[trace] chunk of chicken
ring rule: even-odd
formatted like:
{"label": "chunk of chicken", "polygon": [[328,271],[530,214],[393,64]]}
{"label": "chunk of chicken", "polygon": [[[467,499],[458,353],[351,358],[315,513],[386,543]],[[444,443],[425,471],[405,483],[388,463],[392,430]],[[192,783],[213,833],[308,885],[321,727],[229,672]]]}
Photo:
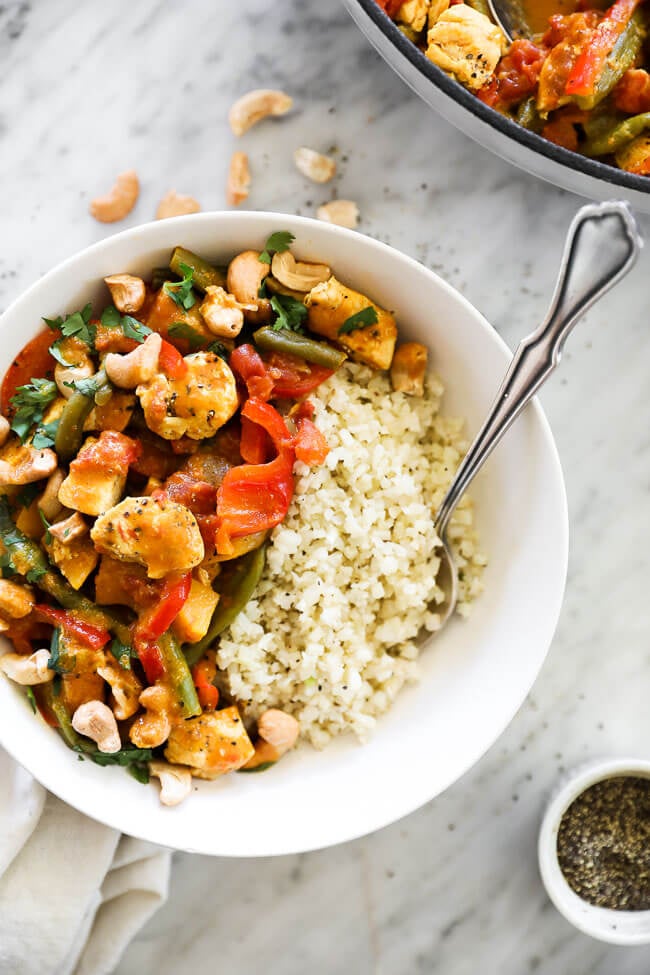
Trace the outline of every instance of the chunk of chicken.
{"label": "chunk of chicken", "polygon": [[409,395],[422,396],[424,392],[424,381],[427,367],[428,353],[426,346],[416,342],[408,342],[399,346],[395,352],[390,372],[392,385],[394,390],[403,392]]}
{"label": "chunk of chicken", "polygon": [[213,779],[225,773],[242,767],[254,755],[254,750],[236,706],[232,706],[222,710],[205,713],[199,716],[173,725],[164,755],[170,763],[190,766],[193,776],[204,779]]}
{"label": "chunk of chicken", "polygon": [[59,569],[74,589],[78,590],[96,567],[99,557],[89,536],[86,534],[72,538],[63,538],[54,536],[51,532],[51,541],[45,541],[44,545],[52,561]]}
{"label": "chunk of chicken", "polygon": [[186,375],[173,380],[159,372],[151,382],[137,386],[136,393],[140,400],[148,427],[166,440],[176,440],[185,435],[195,441],[210,437],[234,415],[238,407],[237,388],[233,374],[226,362],[213,352],[202,351],[185,357],[188,368]]}
{"label": "chunk of chicken", "polygon": [[24,586],[12,581],[12,580],[0,578],[0,614],[5,617],[16,618],[22,618],[28,615],[31,611],[35,602],[32,592]]}
{"label": "chunk of chicken", "polygon": [[[342,345],[357,360],[378,369],[389,369],[397,337],[397,329],[394,316],[377,305],[364,295],[348,287],[332,276],[329,280],[316,286],[305,296],[305,304],[308,308],[307,324],[310,330]],[[369,308],[375,309],[377,322],[341,335],[340,330],[351,316]]]}
{"label": "chunk of chicken", "polygon": [[406,0],[399,9],[396,18],[398,23],[402,24],[410,28],[417,33],[423,30],[426,23],[430,4],[430,0]]}
{"label": "chunk of chicken", "polygon": [[102,431],[98,439],[90,437],[85,442],[75,459],[71,462],[68,475],[59,488],[58,499],[66,507],[90,515],[97,516],[106,511],[115,504],[123,493],[130,464],[137,455],[139,449],[137,443],[120,433],[112,431]]}
{"label": "chunk of chicken", "polygon": [[172,625],[172,630],[180,642],[196,643],[206,634],[219,599],[219,595],[212,588],[195,578],[192,581],[188,597]]}
{"label": "chunk of chicken", "polygon": [[444,71],[453,76],[466,87],[477,91],[489,81],[507,45],[502,31],[490,21],[488,17],[465,4],[456,4],[443,12],[428,32],[426,56]]}
{"label": "chunk of chicken", "polygon": [[49,477],[57,467],[57,457],[53,450],[47,449],[37,449],[29,445],[21,445],[11,442],[3,448],[0,460],[0,493],[5,493],[1,489],[7,487],[28,484]]}
{"label": "chunk of chicken", "polygon": [[128,497],[98,518],[91,531],[91,536],[98,551],[127,562],[135,562],[146,566],[149,578],[159,579],[172,572],[186,572],[198,565],[204,557],[204,544],[194,515],[184,506],[167,500],[148,497]]}

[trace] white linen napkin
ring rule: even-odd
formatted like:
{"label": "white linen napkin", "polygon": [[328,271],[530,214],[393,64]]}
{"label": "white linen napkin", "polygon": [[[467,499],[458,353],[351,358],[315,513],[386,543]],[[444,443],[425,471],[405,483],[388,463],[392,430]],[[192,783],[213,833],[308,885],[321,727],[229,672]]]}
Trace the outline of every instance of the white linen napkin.
{"label": "white linen napkin", "polygon": [[106,975],[113,971],[129,941],[167,898],[171,852],[142,841],[122,836],[118,832],[89,819],[46,792],[35,780],[0,748],[0,975]]}

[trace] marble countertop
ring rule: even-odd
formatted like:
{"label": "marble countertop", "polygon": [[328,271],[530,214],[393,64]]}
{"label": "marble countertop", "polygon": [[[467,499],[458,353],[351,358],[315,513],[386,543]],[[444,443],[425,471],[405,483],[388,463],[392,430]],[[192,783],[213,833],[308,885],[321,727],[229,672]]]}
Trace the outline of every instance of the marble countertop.
{"label": "marble countertop", "polygon": [[[568,344],[563,368],[542,396],[564,463],[572,528],[568,589],[558,633],[539,679],[512,724],[483,760],[442,796],[406,819],[372,836],[334,849],[286,858],[248,861],[176,855],[169,901],[129,948],[117,970],[119,975],[215,969],[247,975],[425,974],[648,975],[650,949],[613,949],[578,934],[554,911],[539,882],[534,849],[545,797],[563,771],[591,756],[645,752],[650,738],[648,702],[650,583],[649,291],[650,256],[647,252],[627,282],[592,311]],[[291,152],[299,144],[335,151],[340,164],[334,192],[359,202],[363,231],[387,241],[436,270],[480,309],[511,345],[544,313],[568,223],[580,200],[506,166],[429,112],[376,55],[335,0],[247,0],[238,4],[200,0],[187,4],[115,0],[111,4],[7,1],[0,5],[0,309],[54,263],[112,231],[88,217],[88,200],[111,185],[115,173],[134,166],[142,181],[141,201],[122,227],[151,219],[160,196],[170,187],[197,197],[204,209],[223,207],[225,174],[233,143],[225,118],[234,96],[254,86],[279,86],[293,93],[298,104],[291,118],[250,131],[241,144],[251,155],[254,179],[250,207],[311,214],[332,190],[307,184],[292,167]]]}

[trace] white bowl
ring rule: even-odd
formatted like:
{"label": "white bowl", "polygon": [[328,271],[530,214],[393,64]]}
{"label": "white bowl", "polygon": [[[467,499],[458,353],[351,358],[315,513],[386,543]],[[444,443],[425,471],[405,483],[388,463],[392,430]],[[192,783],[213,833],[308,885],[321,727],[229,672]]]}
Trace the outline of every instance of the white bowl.
{"label": "white bowl", "polygon": [[607,909],[590,904],[577,895],[568,884],[560,868],[557,853],[558,830],[564,814],[573,801],[587,789],[596,783],[610,777],[627,776],[650,778],[650,760],[630,758],[602,759],[585,764],[565,778],[547,808],[541,826],[538,844],[538,856],[541,876],[550,899],[567,920],[582,932],[598,940],[622,946],[650,944],[650,911],[624,911]]}
{"label": "white bowl", "polygon": [[[289,755],[272,771],[256,776],[230,775],[215,783],[199,783],[190,799],[174,810],[160,807],[156,786],[142,787],[120,769],[96,767],[68,750],[55,732],[32,714],[24,694],[7,680],[0,680],[0,743],[51,791],[86,814],[130,834],[171,847],[208,854],[240,856],[281,854],[318,848],[360,836],[401,818],[444,790],[481,757],[507,725],[523,701],[542,664],[555,629],[564,590],[568,541],[566,498],[560,465],[550,429],[538,403],[532,403],[496,452],[473,490],[482,545],[491,560],[485,576],[486,589],[469,621],[452,623],[422,654],[422,682],[403,691],[367,746],[340,739],[320,754],[306,747]],[[299,256],[328,262],[341,278],[397,312],[401,334],[429,345],[434,367],[446,381],[445,412],[466,415],[470,432],[476,431],[492,400],[509,359],[509,351],[493,329],[463,297],[422,265],[375,240],[328,224],[294,216],[248,212],[199,214],[140,226],[110,238],[69,259],[39,280],[0,317],[0,375],[20,348],[40,327],[40,318],[74,310],[89,300],[106,300],[101,278],[115,272],[145,273],[167,261],[173,245],[181,244],[215,261],[223,261],[244,248],[260,247],[274,229],[293,231]]]}
{"label": "white bowl", "polygon": [[590,199],[607,200],[615,196],[629,201],[642,212],[650,213],[650,178],[630,173],[596,159],[592,159],[554,144],[540,135],[526,129],[483,102],[426,58],[423,52],[401,32],[374,0],[343,0],[352,17],[386,61],[424,101],[449,122],[495,154],[533,175]]}

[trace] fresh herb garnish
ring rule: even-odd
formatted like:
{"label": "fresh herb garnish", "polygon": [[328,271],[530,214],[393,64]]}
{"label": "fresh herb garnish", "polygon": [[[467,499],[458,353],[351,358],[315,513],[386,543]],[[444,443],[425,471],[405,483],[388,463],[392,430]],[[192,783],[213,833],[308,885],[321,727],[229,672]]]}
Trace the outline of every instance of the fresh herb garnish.
{"label": "fresh herb garnish", "polygon": [[35,696],[33,691],[31,687],[27,686],[26,689],[26,695],[31,707],[34,714],[36,713],[37,709],[37,705]]}
{"label": "fresh herb garnish", "polygon": [[57,626],[53,631],[50,644],[50,656],[48,660],[48,668],[56,673],[60,675],[68,672],[68,668],[64,667],[61,661],[60,636],[60,630]]}
{"label": "fresh herb garnish", "polygon": [[60,348],[63,339],[62,338],[55,341],[51,347],[50,345],[49,351],[53,358],[64,367],[69,367],[73,364],[66,360]]}
{"label": "fresh herb garnish", "polygon": [[29,384],[18,387],[10,402],[15,411],[11,428],[20,438],[23,443],[32,426],[42,420],[46,408],[56,397],[58,392],[56,384],[52,380],[33,378]]}
{"label": "fresh herb garnish", "polygon": [[39,450],[53,447],[55,443],[56,433],[59,423],[59,419],[47,424],[39,424],[34,433],[32,440],[32,445]]}
{"label": "fresh herb garnish", "polygon": [[109,647],[110,651],[117,660],[122,668],[127,670],[131,670],[131,657],[136,655],[130,646],[123,643],[117,638],[114,638]]}
{"label": "fresh herb garnish", "polygon": [[172,338],[186,340],[192,353],[203,346],[206,340],[205,336],[203,336],[185,322],[178,322],[170,323],[168,333]]}
{"label": "fresh herb garnish", "polygon": [[25,577],[27,582],[32,583],[37,583],[46,573],[48,569],[42,568],[32,568],[27,572]]}
{"label": "fresh herb garnish", "polygon": [[373,306],[369,306],[347,318],[338,330],[338,335],[344,335],[377,323],[378,319],[376,310]]}
{"label": "fresh herb garnish", "polygon": [[179,268],[183,275],[182,280],[178,282],[165,282],[162,289],[181,309],[188,310],[193,307],[196,302],[196,298],[193,291],[193,284],[194,270],[189,266],[181,262]]}
{"label": "fresh herb garnish", "polygon": [[119,327],[121,323],[121,314],[115,306],[109,305],[104,310],[101,315],[100,319],[102,326],[110,328]]}
{"label": "fresh herb garnish", "polygon": [[52,540],[52,535],[50,529],[51,525],[43,512],[41,508],[38,508],[39,517],[45,529],[45,533],[44,538],[46,544],[51,544]]}
{"label": "fresh herb garnish", "polygon": [[302,334],[304,330],[302,326],[308,314],[308,310],[304,304],[290,296],[278,294],[271,299],[271,305],[278,317],[271,327],[276,331],[287,329]]}
{"label": "fresh herb garnish", "polygon": [[115,306],[107,306],[102,313],[100,320],[103,326],[109,328],[120,328],[125,336],[134,340],[141,344],[144,342],[147,335],[151,334],[151,329],[138,320],[129,315],[122,316]]}
{"label": "fresh herb garnish", "polygon": [[102,377],[103,383],[97,381],[97,375],[74,381],[73,386],[76,391],[88,398],[94,398],[102,384],[105,384],[106,380]]}
{"label": "fresh herb garnish", "polygon": [[229,351],[224,344],[216,340],[207,347],[206,351],[211,352],[215,354],[221,358],[227,361],[229,355]]}
{"label": "fresh herb garnish", "polygon": [[145,785],[149,783],[150,779],[150,772],[147,764],[134,763],[126,765],[126,771],[138,782]]}
{"label": "fresh herb garnish", "polygon": [[92,348],[94,344],[96,334],[96,330],[95,326],[91,324],[90,320],[92,316],[92,306],[89,302],[82,310],[63,317],[59,316],[55,319],[42,318],[50,329],[61,331],[63,337],[69,337],[73,336],[78,338]]}
{"label": "fresh herb garnish", "polygon": [[272,256],[273,253],[282,253],[288,250],[295,239],[295,235],[287,231],[279,231],[271,234],[267,240],[264,249],[258,258],[261,263],[271,264]]}
{"label": "fresh herb garnish", "polygon": [[123,749],[115,753],[104,753],[97,751],[84,752],[85,756],[98,765],[103,767],[110,766],[122,766],[138,781],[144,784],[148,783],[149,779],[148,762],[152,761],[154,757],[152,749],[136,749]]}
{"label": "fresh herb garnish", "polygon": [[258,289],[257,297],[263,299],[268,298],[268,292],[267,277],[262,282]]}

